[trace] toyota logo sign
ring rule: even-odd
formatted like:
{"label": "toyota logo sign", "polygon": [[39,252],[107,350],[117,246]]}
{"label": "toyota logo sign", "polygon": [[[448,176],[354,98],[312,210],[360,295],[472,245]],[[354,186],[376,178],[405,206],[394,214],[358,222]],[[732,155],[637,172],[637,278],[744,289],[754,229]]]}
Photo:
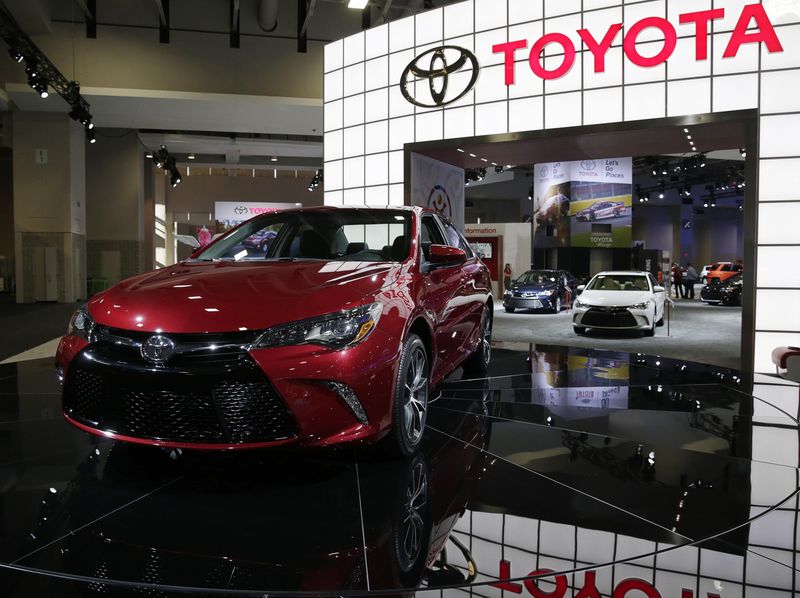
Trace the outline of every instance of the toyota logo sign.
{"label": "toyota logo sign", "polygon": [[581,162],[581,166],[584,170],[588,171],[592,171],[596,169],[596,162],[592,160],[585,160]]}
{"label": "toyota logo sign", "polygon": [[162,365],[168,361],[173,355],[175,351],[175,345],[173,341],[167,337],[160,335],[156,335],[148,338],[142,345],[140,351],[143,358],[148,362],[157,365]]}
{"label": "toyota logo sign", "polygon": [[243,215],[248,213],[249,209],[245,206],[238,206],[234,208],[234,212],[238,215]]}
{"label": "toyota logo sign", "polygon": [[[466,95],[474,86],[478,78],[480,69],[478,61],[473,53],[462,47],[448,45],[429,50],[414,59],[403,72],[400,83],[401,92],[407,101],[419,107],[426,108],[442,107],[457,101]],[[450,84],[451,75],[463,71],[469,73],[469,81],[464,87],[460,86],[451,93]],[[417,81],[429,83],[426,91],[423,86],[414,86]]]}

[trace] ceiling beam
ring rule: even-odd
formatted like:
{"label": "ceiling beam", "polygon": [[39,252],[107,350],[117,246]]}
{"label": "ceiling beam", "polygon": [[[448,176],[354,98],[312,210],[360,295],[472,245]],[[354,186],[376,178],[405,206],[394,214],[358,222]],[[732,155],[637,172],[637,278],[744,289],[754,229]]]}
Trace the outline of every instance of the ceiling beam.
{"label": "ceiling beam", "polygon": [[96,38],[97,15],[96,10],[96,0],[74,0],[84,14],[86,23],[86,34],[87,38],[94,39]]}
{"label": "ceiling beam", "polygon": [[170,21],[169,0],[155,0],[156,5],[159,13],[159,27],[160,31],[159,38],[160,43],[169,43],[170,39]]}
{"label": "ceiling beam", "polygon": [[240,48],[240,0],[229,0],[230,4],[230,48]]}
{"label": "ceiling beam", "polygon": [[385,0],[385,2],[380,15],[376,23],[378,25],[386,23],[390,9],[391,11],[392,4],[392,0]]}
{"label": "ceiling beam", "polygon": [[298,52],[303,53],[307,53],[307,38],[309,25],[315,11],[317,0],[298,0]]}

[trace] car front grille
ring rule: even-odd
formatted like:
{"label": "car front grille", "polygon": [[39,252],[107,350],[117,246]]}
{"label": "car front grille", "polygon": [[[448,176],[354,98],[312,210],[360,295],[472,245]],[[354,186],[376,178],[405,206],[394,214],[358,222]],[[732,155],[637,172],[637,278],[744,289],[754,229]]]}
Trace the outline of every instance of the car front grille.
{"label": "car front grille", "polygon": [[70,366],[64,386],[64,410],[68,416],[83,424],[104,431],[137,438],[170,442],[233,444],[267,442],[291,438],[298,433],[296,423],[280,396],[244,347],[229,343],[224,350],[207,349],[180,335],[170,335],[178,347],[189,348],[162,367],[148,365],[134,347],[107,342],[102,337],[79,354]]}
{"label": "car front grille", "polygon": [[615,307],[613,308],[592,308],[587,311],[582,318],[581,325],[589,327],[602,327],[611,328],[618,327],[622,328],[638,326],[635,317],[624,307]]}

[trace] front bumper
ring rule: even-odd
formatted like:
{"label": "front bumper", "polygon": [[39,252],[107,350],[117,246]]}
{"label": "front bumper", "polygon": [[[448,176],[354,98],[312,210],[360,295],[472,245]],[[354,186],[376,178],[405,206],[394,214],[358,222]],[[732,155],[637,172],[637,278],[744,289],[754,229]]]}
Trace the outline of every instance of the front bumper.
{"label": "front bumper", "polygon": [[650,330],[653,325],[653,313],[648,309],[642,310],[625,307],[612,307],[608,308],[598,307],[573,307],[573,325],[586,328],[628,330]]}
{"label": "front bumper", "polygon": [[513,296],[505,296],[503,302],[503,306],[518,309],[545,309],[550,310],[555,309],[557,300],[557,295],[553,295],[530,297],[517,297]]}
{"label": "front bumper", "polygon": [[[136,349],[98,341],[90,345],[72,338],[63,339],[57,355],[57,366],[64,370],[64,415],[71,423],[91,433],[128,442],[174,448],[206,450],[250,449],[293,444],[315,446],[374,440],[384,435],[390,426],[393,388],[400,346],[396,339],[386,338],[378,328],[364,343],[338,352],[315,345],[247,350],[244,344],[211,351],[197,351],[175,356],[165,367],[152,366],[143,360]],[[341,384],[352,390],[364,410],[360,414],[342,397]],[[182,335],[171,335],[180,344]]]}

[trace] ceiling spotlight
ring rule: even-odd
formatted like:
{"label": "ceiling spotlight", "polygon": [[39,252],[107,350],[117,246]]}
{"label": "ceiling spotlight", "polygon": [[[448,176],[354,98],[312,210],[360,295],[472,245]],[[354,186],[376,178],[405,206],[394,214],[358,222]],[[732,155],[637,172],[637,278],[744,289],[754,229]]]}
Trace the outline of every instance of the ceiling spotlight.
{"label": "ceiling spotlight", "polygon": [[746,158],[747,153],[745,148],[740,148],[740,153],[743,158]]}
{"label": "ceiling spotlight", "polygon": [[93,130],[87,130],[86,133],[86,137],[89,143],[92,144],[96,143],[96,139],[95,134]]}
{"label": "ceiling spotlight", "polygon": [[170,183],[173,188],[177,187],[177,185],[181,183],[182,179],[180,174],[179,171],[175,170],[175,171],[171,172],[171,176]]}
{"label": "ceiling spotlight", "polygon": [[195,160],[196,158],[195,154],[191,153],[186,157],[190,160]]}
{"label": "ceiling spotlight", "polygon": [[349,0],[348,4],[348,8],[355,9],[363,10],[368,4],[370,0]]}
{"label": "ceiling spotlight", "polygon": [[499,165],[496,165],[495,168],[495,172],[498,174],[500,174],[504,172],[504,167]]}
{"label": "ceiling spotlight", "polygon": [[152,159],[154,156],[153,152],[149,150],[147,152],[146,150],[145,157],[148,159]]}
{"label": "ceiling spotlight", "polygon": [[688,134],[690,132],[688,128],[684,128],[684,132]]}
{"label": "ceiling spotlight", "polygon": [[21,51],[17,48],[13,46],[9,48],[9,54],[12,59],[13,60],[18,63],[22,62],[24,56]]}
{"label": "ceiling spotlight", "polygon": [[91,121],[89,121],[88,124],[86,124],[87,129],[91,130],[94,129],[94,123]]}
{"label": "ceiling spotlight", "polygon": [[276,162],[278,161],[278,157],[276,156],[272,156],[271,158],[271,162]]}

